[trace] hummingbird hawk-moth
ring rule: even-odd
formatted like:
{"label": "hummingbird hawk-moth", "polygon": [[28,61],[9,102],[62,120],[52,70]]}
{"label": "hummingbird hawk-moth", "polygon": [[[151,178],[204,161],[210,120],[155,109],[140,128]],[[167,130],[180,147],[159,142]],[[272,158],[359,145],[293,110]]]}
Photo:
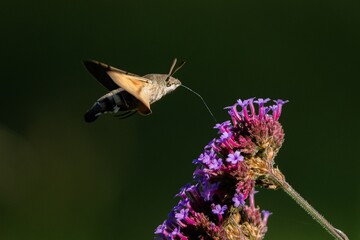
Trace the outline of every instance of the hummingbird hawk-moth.
{"label": "hummingbird hawk-moth", "polygon": [[183,61],[178,65],[175,57],[168,74],[149,74],[141,76],[124,71],[94,60],[85,60],[84,64],[87,70],[106,88],[110,91],[110,92],[99,98],[87,112],[85,113],[84,118],[86,122],[93,122],[101,115],[105,113],[117,113],[118,118],[125,118],[129,117],[137,112],[142,115],[148,115],[152,113],[150,106],[153,103],[157,101],[167,94],[173,91],[182,84],[181,82],[172,76],[186,63]]}

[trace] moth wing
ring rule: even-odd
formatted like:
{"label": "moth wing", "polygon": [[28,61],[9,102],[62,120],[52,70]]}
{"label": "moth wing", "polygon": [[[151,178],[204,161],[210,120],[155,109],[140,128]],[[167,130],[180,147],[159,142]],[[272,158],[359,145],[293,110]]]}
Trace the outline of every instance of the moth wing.
{"label": "moth wing", "polygon": [[99,82],[110,91],[120,88],[122,88],[138,99],[140,102],[138,109],[139,113],[146,115],[150,114],[151,112],[149,99],[143,94],[141,94],[141,90],[145,83],[151,83],[151,80],[142,77],[138,75],[121,70],[101,62],[93,60],[85,60],[84,64],[86,68],[93,76]]}
{"label": "moth wing", "polygon": [[132,73],[121,70],[101,62],[93,60],[84,60],[83,62],[86,68],[93,77],[109,90],[114,90],[119,88],[119,87],[115,81],[109,76],[108,72],[116,72],[125,74],[131,76],[133,76],[141,78],[140,76]]}
{"label": "moth wing", "polygon": [[144,115],[147,115],[151,113],[150,104],[150,100],[148,96],[142,92],[143,87],[148,83],[151,83],[151,80],[138,76],[130,75],[123,72],[115,71],[111,70],[107,72],[107,73],[117,86],[122,88],[138,99],[140,101],[140,105],[138,107],[139,114],[140,113]]}
{"label": "moth wing", "polygon": [[111,78],[107,73],[112,67],[103,63],[97,61],[91,60],[85,60],[83,62],[88,72],[100,83],[106,88],[111,91],[116,89],[119,88],[118,86]]}

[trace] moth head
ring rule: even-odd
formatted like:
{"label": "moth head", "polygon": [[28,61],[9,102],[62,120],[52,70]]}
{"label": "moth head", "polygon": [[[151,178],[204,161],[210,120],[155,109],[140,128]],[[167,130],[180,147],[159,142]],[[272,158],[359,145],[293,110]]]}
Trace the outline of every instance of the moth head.
{"label": "moth head", "polygon": [[185,61],[183,61],[179,64],[177,64],[177,59],[175,58],[170,68],[170,70],[168,76],[165,81],[166,85],[166,93],[168,93],[175,90],[177,87],[181,85],[181,82],[177,79],[173,77],[172,77],[185,63]]}
{"label": "moth head", "polygon": [[182,84],[181,83],[178,79],[177,79],[173,77],[169,77],[166,81],[166,93],[172,92],[173,91]]}

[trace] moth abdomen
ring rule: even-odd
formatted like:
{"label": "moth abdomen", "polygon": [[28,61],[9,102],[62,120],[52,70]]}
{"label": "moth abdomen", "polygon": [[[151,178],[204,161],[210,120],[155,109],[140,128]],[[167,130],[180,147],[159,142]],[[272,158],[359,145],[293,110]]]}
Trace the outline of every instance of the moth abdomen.
{"label": "moth abdomen", "polygon": [[102,111],[102,107],[101,103],[97,101],[84,115],[84,120],[89,123],[95,121],[100,114],[101,116]]}
{"label": "moth abdomen", "polygon": [[126,113],[136,111],[139,104],[139,100],[134,97],[130,94],[122,89],[118,89],[114,90],[103,96],[97,100],[89,110],[85,113],[84,118],[86,122],[92,122],[96,120],[99,116],[105,113],[115,113],[122,112]]}

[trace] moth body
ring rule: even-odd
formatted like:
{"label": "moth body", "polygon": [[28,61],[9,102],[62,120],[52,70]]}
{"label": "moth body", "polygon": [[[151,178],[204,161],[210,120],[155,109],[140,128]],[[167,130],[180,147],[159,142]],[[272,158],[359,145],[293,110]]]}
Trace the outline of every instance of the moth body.
{"label": "moth body", "polygon": [[145,85],[142,90],[144,94],[149,96],[150,104],[151,104],[161,99],[162,97],[171,92],[181,85],[181,82],[177,79],[173,77],[168,78],[168,75],[164,74],[148,74],[143,76],[145,78],[152,80],[152,84],[145,84]]}
{"label": "moth body", "polygon": [[110,92],[99,98],[87,112],[86,112],[84,117],[86,122],[91,122],[96,120],[99,115],[106,113],[118,113],[117,117],[126,118],[138,112],[142,115],[147,115],[151,114],[150,105],[159,100],[167,94],[175,90],[181,83],[180,81],[172,76],[175,72],[183,66],[185,62],[176,67],[176,59],[175,59],[170,69],[169,74],[149,74],[142,76],[142,77],[110,66],[103,63],[91,60],[84,61],[85,66],[90,73],[103,85],[107,88]]}

